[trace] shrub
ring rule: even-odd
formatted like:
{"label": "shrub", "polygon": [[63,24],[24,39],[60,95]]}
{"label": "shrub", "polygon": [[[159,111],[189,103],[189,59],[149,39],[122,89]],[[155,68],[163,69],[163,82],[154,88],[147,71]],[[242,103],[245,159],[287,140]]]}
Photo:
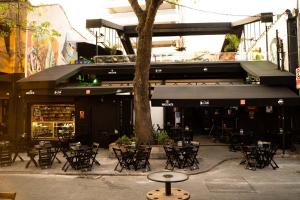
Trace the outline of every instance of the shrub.
{"label": "shrub", "polygon": [[169,137],[166,131],[154,131],[153,133],[153,137],[156,143],[159,144],[164,144],[167,139],[169,139]]}
{"label": "shrub", "polygon": [[132,143],[133,139],[133,138],[128,137],[127,135],[123,135],[123,136],[117,139],[116,143],[119,145],[130,145]]}

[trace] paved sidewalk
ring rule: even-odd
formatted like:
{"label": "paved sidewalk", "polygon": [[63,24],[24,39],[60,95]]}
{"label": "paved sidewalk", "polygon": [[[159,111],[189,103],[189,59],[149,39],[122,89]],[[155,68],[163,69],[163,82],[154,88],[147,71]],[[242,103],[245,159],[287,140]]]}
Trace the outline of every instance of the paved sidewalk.
{"label": "paved sidewalk", "polygon": [[[101,166],[95,165],[91,171],[83,172],[69,168],[67,172],[65,172],[61,169],[66,160],[60,152],[57,157],[63,162],[59,163],[55,160],[51,168],[45,169],[37,168],[32,162],[27,169],[25,166],[27,162],[28,162],[29,158],[26,153],[21,154],[22,158],[26,161],[21,162],[19,158],[10,166],[0,167],[0,174],[53,174],[57,174],[64,175],[68,174],[73,175],[83,174],[92,175],[143,175],[149,174],[143,170],[134,171],[136,170],[128,170],[124,169],[121,173],[114,171],[114,169],[117,163],[117,159],[108,157],[108,149],[100,149],[98,154],[97,159],[101,164]],[[241,152],[230,152],[227,146],[200,146],[198,155],[198,159],[200,163],[198,170],[182,169],[179,170],[175,168],[175,171],[184,171],[185,173],[192,174],[203,173],[208,171],[212,169],[219,164],[227,160],[241,158]],[[150,159],[151,171],[159,171],[164,170],[166,159]]]}
{"label": "paved sidewalk", "polygon": [[[28,162],[29,158],[25,153],[21,154],[22,158],[26,161],[21,162],[19,158],[10,166],[0,167],[0,174],[41,174],[64,175],[78,175],[82,174],[87,175],[104,175],[121,176],[126,175],[143,176],[148,174],[150,172],[144,172],[144,170],[140,170],[139,171],[122,169],[124,170],[120,173],[114,170],[117,163],[117,159],[108,157],[108,149],[100,149],[98,154],[97,159],[101,164],[101,166],[95,165],[91,171],[83,172],[79,170],[74,170],[70,167],[66,173],[61,169],[66,160],[60,152],[57,157],[63,162],[59,163],[55,160],[51,168],[43,169],[35,167],[32,162],[29,167],[25,168],[26,163]],[[195,174],[204,173],[209,171],[225,161],[235,159],[238,164],[242,156],[240,151],[232,152],[228,150],[228,146],[224,146],[200,145],[198,156],[199,163],[199,169],[195,170],[185,169],[175,169],[175,171],[180,171],[186,173],[190,175]],[[150,159],[151,168],[151,172],[164,170],[166,159]],[[287,151],[286,156],[282,157],[280,149],[276,157],[280,159],[292,159],[297,158],[300,156],[290,155]]]}

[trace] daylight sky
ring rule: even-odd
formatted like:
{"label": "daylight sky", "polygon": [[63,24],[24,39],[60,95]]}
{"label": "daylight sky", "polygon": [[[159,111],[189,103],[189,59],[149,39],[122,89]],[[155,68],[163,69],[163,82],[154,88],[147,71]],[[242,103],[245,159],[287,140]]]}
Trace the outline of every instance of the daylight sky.
{"label": "daylight sky", "polygon": [[[206,11],[210,11],[218,13],[218,14],[206,12],[202,12],[195,10],[184,8],[188,13],[185,17],[185,21],[192,22],[221,22],[234,21],[238,19],[257,14],[263,12],[272,12],[275,14],[281,14],[287,9],[291,10],[297,6],[297,0],[182,0],[182,4],[187,6]],[[105,13],[105,6],[110,2],[114,2],[114,0],[29,0],[33,5],[46,4],[58,4],[62,5],[70,21],[72,26],[77,30],[83,34],[85,33],[85,23],[86,19],[90,19],[103,18],[109,20],[109,15]],[[127,3],[127,0],[121,0],[122,4]],[[233,17],[229,15],[242,15]],[[230,14],[226,15],[222,15],[219,13]],[[198,4],[194,4],[195,1]]]}
{"label": "daylight sky", "polygon": [[[292,9],[296,7],[297,0],[198,0],[198,5],[191,4],[195,0],[184,1],[185,5],[187,2],[191,2],[189,6],[203,10],[214,11],[214,12],[234,14],[241,15],[252,15],[263,12],[268,12],[281,13],[288,9]],[[73,27],[79,30],[79,31],[85,28],[85,20],[89,18],[110,18],[105,12],[105,4],[111,0],[29,0],[33,5],[44,4],[49,4],[58,3],[62,5]],[[221,21],[235,20],[227,15],[210,14],[191,10],[191,21],[195,22],[200,21],[212,21],[216,20]],[[128,0],[121,0],[126,2]]]}

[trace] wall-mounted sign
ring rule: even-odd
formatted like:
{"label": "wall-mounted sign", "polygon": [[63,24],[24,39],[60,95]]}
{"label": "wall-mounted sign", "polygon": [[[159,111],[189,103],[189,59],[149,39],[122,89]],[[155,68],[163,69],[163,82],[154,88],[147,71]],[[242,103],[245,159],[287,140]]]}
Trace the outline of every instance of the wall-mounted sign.
{"label": "wall-mounted sign", "polygon": [[79,111],[79,118],[81,119],[85,119],[85,112],[83,111]]}
{"label": "wall-mounted sign", "polygon": [[240,99],[240,105],[245,105],[246,104],[246,100],[244,99]]}
{"label": "wall-mounted sign", "polygon": [[54,95],[61,95],[62,94],[62,90],[55,90],[54,93]]}
{"label": "wall-mounted sign", "polygon": [[117,74],[117,72],[112,69],[107,73],[110,74]]}
{"label": "wall-mounted sign", "polygon": [[162,71],[162,69],[155,69],[155,73],[161,73]]}
{"label": "wall-mounted sign", "polygon": [[169,100],[164,101],[166,102],[161,103],[162,106],[167,107],[172,107],[175,105],[173,103],[169,102]]}
{"label": "wall-mounted sign", "polygon": [[210,104],[209,100],[200,100],[200,106],[208,106]]}
{"label": "wall-mounted sign", "polygon": [[24,93],[27,95],[34,95],[36,93],[32,90],[30,90]]}
{"label": "wall-mounted sign", "polygon": [[297,68],[296,71],[296,85],[297,89],[300,89],[300,68]]}
{"label": "wall-mounted sign", "polygon": [[85,92],[88,96],[91,92],[90,90],[86,90]]}

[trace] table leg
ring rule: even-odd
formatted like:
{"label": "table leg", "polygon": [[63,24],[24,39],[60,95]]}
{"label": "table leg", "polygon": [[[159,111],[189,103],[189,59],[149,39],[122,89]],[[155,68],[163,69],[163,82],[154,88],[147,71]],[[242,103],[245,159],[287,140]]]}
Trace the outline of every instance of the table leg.
{"label": "table leg", "polygon": [[166,196],[171,196],[171,183],[170,182],[166,182],[165,185],[165,190]]}

